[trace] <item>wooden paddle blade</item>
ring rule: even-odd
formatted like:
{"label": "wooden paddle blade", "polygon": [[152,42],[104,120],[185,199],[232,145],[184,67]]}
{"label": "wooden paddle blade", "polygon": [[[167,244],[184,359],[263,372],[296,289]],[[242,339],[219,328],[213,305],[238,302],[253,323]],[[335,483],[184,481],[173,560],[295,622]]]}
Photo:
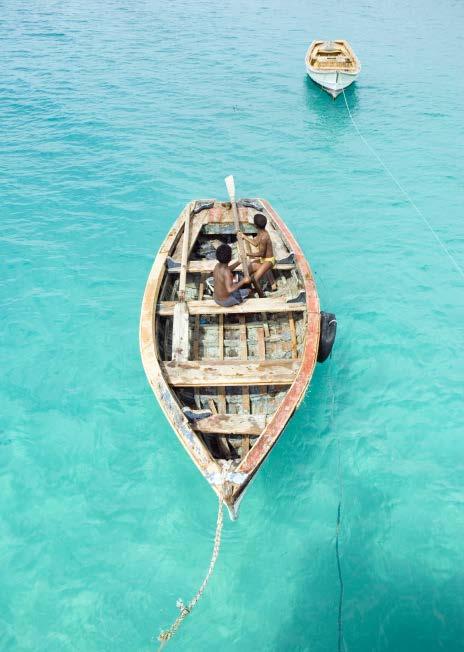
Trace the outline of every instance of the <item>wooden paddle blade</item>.
{"label": "wooden paddle blade", "polygon": [[235,194],[235,186],[234,179],[233,175],[230,175],[225,178],[225,182],[229,196],[232,202],[233,200],[234,202]]}

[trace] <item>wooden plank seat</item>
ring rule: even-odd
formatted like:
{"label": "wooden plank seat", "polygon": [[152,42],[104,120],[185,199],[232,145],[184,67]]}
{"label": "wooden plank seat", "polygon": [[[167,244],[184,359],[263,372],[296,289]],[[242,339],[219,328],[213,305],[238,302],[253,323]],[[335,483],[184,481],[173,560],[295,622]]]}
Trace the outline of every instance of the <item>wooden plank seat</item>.
{"label": "wooden plank seat", "polygon": [[228,360],[189,361],[177,362],[173,361],[161,363],[161,367],[169,384],[176,387],[216,387],[254,385],[290,385],[294,380],[301,363],[300,359],[288,360],[264,360],[260,361],[227,359]]}
{"label": "wooden plank seat", "polygon": [[[213,273],[214,268],[217,263],[217,260],[211,260],[203,259],[205,260],[189,261],[187,268],[187,273]],[[280,270],[290,270],[295,268],[295,264],[287,264],[277,263],[273,269]],[[180,264],[177,266],[172,266],[167,269],[168,272],[174,274],[179,274],[181,270]],[[241,265],[237,268],[240,269]]]}
{"label": "wooden plank seat", "polygon": [[334,59],[332,60],[316,61],[314,65],[315,68],[337,68],[344,69],[349,68],[354,66],[354,62]]}
{"label": "wooden plank seat", "polygon": [[[241,314],[249,314],[263,312],[275,313],[300,312],[306,310],[306,304],[302,302],[288,303],[285,298],[279,297],[267,298],[251,298],[238,305],[227,307],[219,306],[213,299],[203,300],[194,300],[187,302],[188,311],[190,315]],[[157,304],[157,313],[159,316],[168,317],[174,314],[175,301],[164,301]]]}
{"label": "wooden plank seat", "polygon": [[240,435],[244,436],[251,435],[260,435],[266,425],[267,417],[263,414],[252,415],[246,414],[217,414],[191,423],[194,430],[209,434],[228,435]]}

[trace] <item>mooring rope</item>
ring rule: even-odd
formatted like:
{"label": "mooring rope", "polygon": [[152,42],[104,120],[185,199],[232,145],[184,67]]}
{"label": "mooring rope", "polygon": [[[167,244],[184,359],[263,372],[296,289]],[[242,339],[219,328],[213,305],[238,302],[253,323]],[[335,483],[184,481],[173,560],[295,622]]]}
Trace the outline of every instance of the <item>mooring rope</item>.
{"label": "mooring rope", "polygon": [[342,643],[344,643],[343,634],[343,627],[342,614],[344,590],[343,578],[342,576],[339,549],[339,535],[341,520],[341,500],[338,505],[337,513],[336,536],[336,552],[337,566],[340,589],[339,594],[338,617],[338,652],[342,652]]}
{"label": "mooring rope", "polygon": [[158,639],[161,643],[158,650],[160,652],[171,638],[172,638],[184,620],[192,611],[201,597],[208,583],[214,569],[219,553],[223,523],[223,506],[224,500],[221,494],[219,498],[216,529],[212,554],[208,570],[200,587],[195,595],[186,606],[180,597],[176,604],[180,612],[176,619],[168,629],[164,630],[159,634]]}
{"label": "mooring rope", "polygon": [[345,92],[343,89],[343,95],[346,107],[351,121],[359,137],[374,156],[387,174],[392,180],[424,223],[428,228],[444,252],[448,257],[460,275],[464,280],[464,270],[458,263],[423,213],[415,203],[409,194],[374,149],[360,131],[353,117],[348,104]]}
{"label": "mooring rope", "polygon": [[[335,548],[339,585],[338,618],[338,652],[344,652],[345,648],[343,634],[343,611],[344,585],[341,567],[339,541],[341,525],[341,512],[343,497],[343,486],[341,466],[341,448],[339,435],[337,437],[337,468],[338,490],[338,500],[336,524],[335,535]],[[334,421],[335,407],[335,394],[332,379],[333,352],[331,355],[329,369],[329,387],[331,395],[330,421],[332,426]]]}

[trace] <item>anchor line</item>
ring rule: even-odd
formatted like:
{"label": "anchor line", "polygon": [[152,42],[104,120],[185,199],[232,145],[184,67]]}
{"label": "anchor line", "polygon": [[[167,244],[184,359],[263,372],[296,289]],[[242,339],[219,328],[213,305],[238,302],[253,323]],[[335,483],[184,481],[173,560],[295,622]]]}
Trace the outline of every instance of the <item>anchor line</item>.
{"label": "anchor line", "polygon": [[338,617],[338,652],[342,652],[343,634],[343,629],[342,614],[344,590],[339,551],[339,534],[341,518],[341,502],[339,502],[337,512],[336,541],[336,550],[337,566],[340,589],[339,594]]}
{"label": "anchor line", "polygon": [[443,251],[452,263],[455,268],[464,280],[464,270],[459,264],[435,230],[425,215],[419,208],[406,190],[398,180],[387,165],[377,153],[360,131],[357,124],[352,115],[346,96],[344,89],[342,89],[344,100],[350,119],[358,135],[365,145],[374,156],[387,174],[392,180],[423,222],[427,227],[434,237]]}
{"label": "anchor line", "polygon": [[[345,648],[343,633],[343,610],[344,586],[340,556],[340,544],[339,544],[341,525],[341,511],[343,499],[343,483],[341,465],[341,448],[339,435],[337,438],[337,473],[338,495],[338,500],[336,524],[335,535],[335,548],[339,586],[338,615],[337,621],[338,629],[338,652],[344,652]],[[329,368],[329,387],[331,394],[330,421],[333,425],[335,410],[335,393],[332,380],[332,363],[333,354],[331,354],[331,360]]]}
{"label": "anchor line", "polygon": [[219,497],[217,518],[213,549],[209,567],[201,585],[197,592],[187,605],[179,598],[176,605],[179,610],[179,614],[170,627],[160,633],[158,637],[160,644],[157,651],[160,652],[175,634],[182,623],[185,619],[192,611],[201,597],[209,581],[215,567],[220,548],[223,525],[223,510],[224,498],[220,493]]}

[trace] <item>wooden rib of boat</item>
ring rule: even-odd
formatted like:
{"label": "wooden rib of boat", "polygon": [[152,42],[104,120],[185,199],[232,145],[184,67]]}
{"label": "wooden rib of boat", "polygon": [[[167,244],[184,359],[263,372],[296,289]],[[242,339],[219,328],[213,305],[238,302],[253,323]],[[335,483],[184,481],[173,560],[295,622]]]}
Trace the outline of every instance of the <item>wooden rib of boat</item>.
{"label": "wooden rib of boat", "polygon": [[318,84],[334,98],[334,99],[357,78],[361,69],[361,65],[357,57],[348,41],[342,39],[334,41],[325,41],[317,40],[313,41],[307,51],[305,60],[307,72],[311,79]]}
{"label": "wooden rib of boat", "polygon": [[237,241],[231,203],[210,200],[190,202],[185,208],[169,232],[156,257],[148,279],[143,299],[140,327],[141,356],[148,380],[167,418],[185,449],[218,496],[223,497],[232,518],[236,517],[239,503],[247,486],[274,445],[303,397],[312,375],[318,354],[320,323],[319,300],[311,271],[299,246],[282,220],[267,201],[256,199],[238,201],[240,230],[254,234],[253,216],[258,211],[266,215],[277,263],[272,273],[274,290],[266,291],[264,298],[249,298],[238,306],[223,308],[212,300],[208,280],[215,264],[215,248],[225,241],[237,252]]}

